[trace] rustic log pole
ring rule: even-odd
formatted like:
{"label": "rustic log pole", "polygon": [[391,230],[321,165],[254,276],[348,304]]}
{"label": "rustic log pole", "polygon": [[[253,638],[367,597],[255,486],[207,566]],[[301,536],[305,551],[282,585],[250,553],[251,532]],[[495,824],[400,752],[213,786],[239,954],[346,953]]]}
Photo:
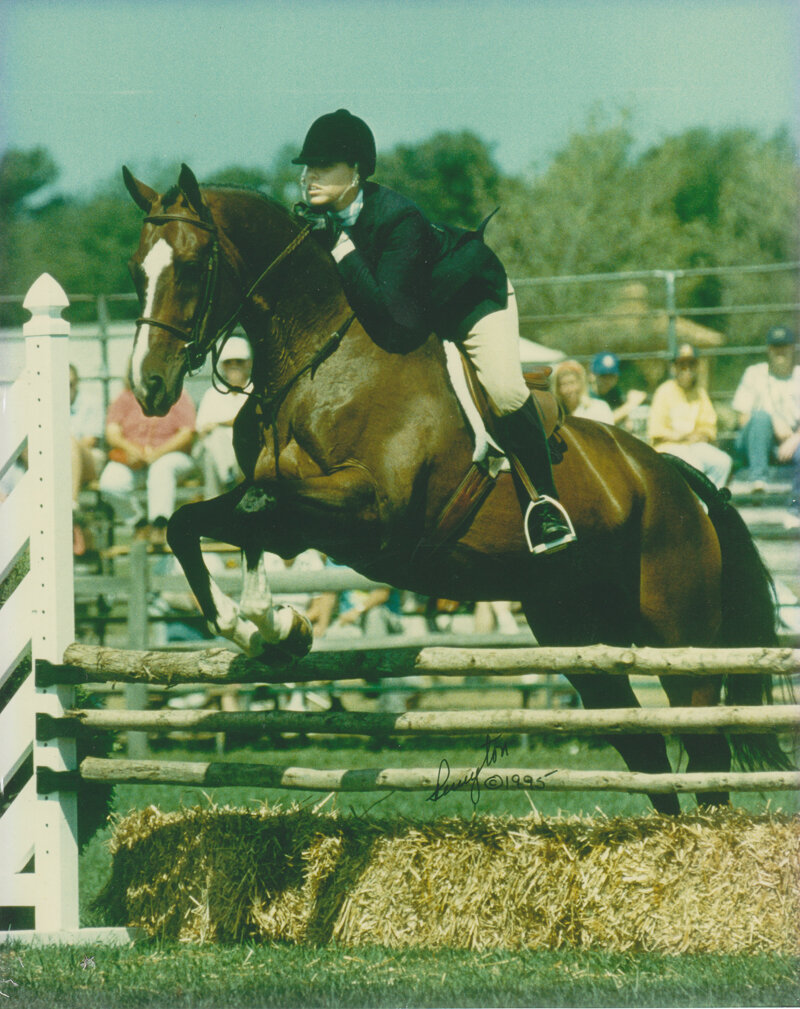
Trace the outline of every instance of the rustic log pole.
{"label": "rustic log pole", "polygon": [[55,734],[73,732],[81,728],[104,731],[135,731],[155,733],[177,730],[207,732],[294,732],[372,736],[425,734],[430,735],[521,733],[583,735],[646,732],[669,734],[723,732],[728,733],[767,733],[797,730],[800,725],[800,704],[763,707],[667,708],[636,708],[554,711],[530,709],[465,710],[453,711],[413,711],[402,714],[363,712],[325,712],[265,711],[225,712],[202,710],[159,710],[135,711],[111,709],[67,711],[62,719],[48,727],[43,721],[39,728],[39,739],[47,732]]}
{"label": "rustic log pole", "polygon": [[[332,652],[315,653],[298,662],[270,665],[224,648],[213,648],[183,652],[169,651],[130,651],[75,643],[66,648],[63,665],[36,670],[39,682],[143,682],[155,685],[257,683],[269,684],[383,677],[395,677],[412,674],[417,650],[412,647],[385,650],[377,649],[350,653]],[[271,658],[278,660],[277,652]]]}
{"label": "rustic log pole", "polygon": [[210,787],[221,786],[242,786],[320,791],[431,791],[431,798],[439,798],[455,790],[469,791],[473,797],[484,791],[519,790],[617,791],[647,793],[758,791],[797,790],[800,786],[800,772],[750,772],[659,774],[605,771],[567,771],[551,768],[449,767],[443,762],[438,768],[409,768],[322,769],[254,764],[110,759],[86,757],[79,766],[82,780],[101,782],[163,784]]}
{"label": "rustic log pole", "polygon": [[624,648],[601,645],[583,647],[550,647],[490,649],[448,648],[429,647],[421,652],[415,665],[415,672],[444,675],[457,671],[461,674],[485,674],[547,672],[568,673],[606,673],[624,675],[681,675],[698,676],[736,674],[762,674],[789,675],[797,673],[800,668],[800,651],[787,648],[744,648],[728,649],[706,648]]}
{"label": "rustic log pole", "polygon": [[130,651],[73,643],[65,650],[64,665],[42,670],[41,676],[52,682],[89,682],[101,680],[161,684],[202,683],[274,683],[361,678],[392,678],[412,674],[447,676],[478,675],[517,675],[525,673],[607,673],[623,675],[668,675],[701,676],[735,674],[792,675],[799,671],[800,650],[777,648],[708,649],[693,648],[665,649],[642,648],[638,649],[596,645],[583,648],[548,647],[497,649],[452,649],[426,648],[416,656],[413,648],[367,651],[350,654],[327,652],[313,653],[302,660],[275,667],[219,647],[189,652]]}

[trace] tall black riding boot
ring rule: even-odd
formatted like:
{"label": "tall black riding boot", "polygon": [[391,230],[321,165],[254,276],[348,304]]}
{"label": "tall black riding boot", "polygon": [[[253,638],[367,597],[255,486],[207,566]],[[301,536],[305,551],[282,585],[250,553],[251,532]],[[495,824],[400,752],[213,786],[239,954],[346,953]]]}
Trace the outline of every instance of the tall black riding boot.
{"label": "tall black riding boot", "polygon": [[523,487],[526,495],[531,499],[525,514],[525,533],[531,553],[550,553],[562,549],[576,539],[574,529],[568,515],[559,501],[553,478],[548,444],[536,405],[531,396],[522,407],[512,413],[496,417],[496,429],[501,448],[512,456],[512,466],[518,485]]}

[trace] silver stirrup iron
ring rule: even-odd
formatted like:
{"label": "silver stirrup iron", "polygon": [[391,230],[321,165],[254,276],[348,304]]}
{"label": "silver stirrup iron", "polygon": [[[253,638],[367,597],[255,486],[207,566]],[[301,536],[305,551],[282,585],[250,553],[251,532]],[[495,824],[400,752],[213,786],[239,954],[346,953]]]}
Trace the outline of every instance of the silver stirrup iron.
{"label": "silver stirrup iron", "polygon": [[[552,553],[562,549],[577,539],[573,524],[564,506],[557,500],[547,495],[540,495],[536,501],[530,501],[526,510],[524,518],[524,531],[529,550],[532,554]],[[531,539],[529,524],[529,519],[533,510],[545,502],[548,502],[556,508],[561,514],[568,527],[569,532],[560,538],[547,543],[541,542],[534,544]]]}

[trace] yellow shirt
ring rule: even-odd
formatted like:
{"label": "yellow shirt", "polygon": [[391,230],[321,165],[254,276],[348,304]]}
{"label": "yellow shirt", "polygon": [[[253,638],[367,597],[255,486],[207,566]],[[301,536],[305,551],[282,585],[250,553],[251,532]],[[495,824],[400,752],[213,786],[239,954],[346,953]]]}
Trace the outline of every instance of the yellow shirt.
{"label": "yellow shirt", "polygon": [[683,390],[673,378],[660,385],[654,395],[648,419],[648,437],[654,445],[664,442],[682,443],[690,440],[715,441],[717,430],[717,421],[716,414],[708,394],[704,388],[696,386],[688,390]]}

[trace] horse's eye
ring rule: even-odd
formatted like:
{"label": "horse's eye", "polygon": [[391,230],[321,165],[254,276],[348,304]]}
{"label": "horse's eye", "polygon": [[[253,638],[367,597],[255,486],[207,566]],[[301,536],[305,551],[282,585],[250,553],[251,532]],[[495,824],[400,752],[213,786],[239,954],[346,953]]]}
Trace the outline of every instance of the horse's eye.
{"label": "horse's eye", "polygon": [[182,282],[189,283],[197,281],[200,275],[201,266],[199,262],[195,261],[186,261],[177,263],[175,269],[178,279]]}

